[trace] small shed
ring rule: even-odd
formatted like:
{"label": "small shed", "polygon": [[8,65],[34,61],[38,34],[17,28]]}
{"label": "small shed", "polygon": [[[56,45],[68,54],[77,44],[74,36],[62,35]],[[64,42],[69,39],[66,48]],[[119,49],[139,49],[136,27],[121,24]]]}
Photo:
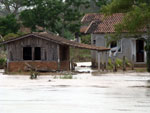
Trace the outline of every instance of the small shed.
{"label": "small shed", "polygon": [[15,38],[2,42],[1,44],[5,44],[7,49],[7,70],[10,72],[26,71],[28,66],[26,65],[30,65],[34,67],[38,70],[44,71],[59,70],[70,70],[70,58],[69,47],[71,46],[83,49],[87,49],[99,51],[107,51],[110,49],[103,47],[98,47],[90,45],[73,42],[59,36],[55,35],[52,33],[43,32],[41,33],[33,33],[27,34],[23,36]]}

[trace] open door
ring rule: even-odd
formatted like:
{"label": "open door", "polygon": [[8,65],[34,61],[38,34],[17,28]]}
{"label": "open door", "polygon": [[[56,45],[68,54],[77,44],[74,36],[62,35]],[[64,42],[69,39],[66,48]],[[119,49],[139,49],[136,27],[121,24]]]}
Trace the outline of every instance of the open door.
{"label": "open door", "polygon": [[136,62],[144,62],[144,41],[142,40],[136,40]]}

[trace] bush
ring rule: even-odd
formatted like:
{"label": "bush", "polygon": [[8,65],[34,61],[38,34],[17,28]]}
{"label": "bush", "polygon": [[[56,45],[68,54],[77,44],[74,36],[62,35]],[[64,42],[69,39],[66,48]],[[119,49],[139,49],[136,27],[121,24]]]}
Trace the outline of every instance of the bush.
{"label": "bush", "polygon": [[[122,68],[123,64],[123,60],[118,58],[117,57],[115,62],[117,67],[118,68]],[[114,64],[113,63],[112,59],[109,58],[108,61],[108,67],[109,69],[113,69]],[[131,65],[131,64],[126,57],[125,62],[126,66],[130,67]]]}
{"label": "bush", "polygon": [[4,36],[4,39],[5,41],[10,39],[15,38],[19,36],[18,34],[10,33],[9,34]]}
{"label": "bush", "polygon": [[85,44],[91,44],[91,36],[89,35],[85,35],[87,36],[84,35],[82,36],[81,37],[81,42]]}
{"label": "bush", "polygon": [[37,79],[37,76],[40,74],[36,71],[31,71],[30,75],[30,79]]}
{"label": "bush", "polygon": [[5,67],[7,62],[5,58],[0,58],[0,69],[4,69]]}
{"label": "bush", "polygon": [[68,74],[61,76],[60,79],[73,79],[73,76],[69,74]]}

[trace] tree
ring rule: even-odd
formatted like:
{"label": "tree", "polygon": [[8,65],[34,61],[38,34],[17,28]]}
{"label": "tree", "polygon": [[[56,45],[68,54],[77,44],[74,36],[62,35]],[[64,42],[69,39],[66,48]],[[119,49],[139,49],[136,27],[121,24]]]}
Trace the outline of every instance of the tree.
{"label": "tree", "polygon": [[10,33],[17,33],[20,27],[20,26],[17,22],[17,20],[16,20],[14,15],[9,15],[5,17],[0,17],[0,35],[4,36]]}
{"label": "tree", "polygon": [[[104,6],[102,10],[106,15],[109,15],[115,13],[125,13],[124,19],[123,19],[122,23],[119,24],[115,26],[116,34],[114,35],[119,36],[123,31],[127,31],[129,33],[127,34],[132,34],[137,35],[141,34],[141,31],[145,30],[147,34],[147,38],[145,39],[146,43],[146,47],[145,48],[147,55],[147,69],[149,73],[150,71],[150,0],[112,0],[112,2]],[[122,38],[120,37],[119,37],[117,38]]]}
{"label": "tree", "polygon": [[76,0],[65,0],[65,2],[62,0],[26,0],[26,3],[27,9],[21,12],[20,17],[24,25],[29,27],[32,28],[33,31],[36,31],[36,26],[38,26],[42,27],[47,30],[58,34],[67,38],[74,35],[70,35],[73,34],[79,31],[80,25],[80,20],[83,14],[80,12],[79,7],[84,4],[86,3],[86,1]]}
{"label": "tree", "polygon": [[9,14],[11,14],[15,15],[15,16],[19,14],[20,10],[24,7],[24,4],[25,0],[0,0],[0,14],[5,16]]}
{"label": "tree", "polygon": [[100,8],[104,5],[106,5],[112,0],[94,0],[95,4]]}

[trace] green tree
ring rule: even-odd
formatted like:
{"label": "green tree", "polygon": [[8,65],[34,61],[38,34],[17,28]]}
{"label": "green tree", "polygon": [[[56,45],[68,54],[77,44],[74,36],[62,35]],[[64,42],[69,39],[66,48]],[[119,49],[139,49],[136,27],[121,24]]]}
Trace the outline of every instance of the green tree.
{"label": "green tree", "polygon": [[94,0],[95,4],[100,8],[104,5],[106,5],[112,0]]}
{"label": "green tree", "polygon": [[103,7],[103,9],[102,11],[107,15],[109,15],[115,13],[124,13],[124,15],[125,15],[123,20],[122,23],[119,24],[115,26],[116,33],[115,36],[118,36],[116,37],[120,38],[122,37],[117,37],[124,31],[128,31],[128,34],[141,35],[141,30],[145,30],[147,34],[147,38],[145,39],[146,43],[146,48],[145,48],[147,55],[147,69],[149,73],[150,71],[150,0],[112,0],[112,2]]}
{"label": "green tree", "polygon": [[24,8],[24,2],[27,0],[0,0],[0,14],[5,16],[9,14],[10,16],[10,14],[17,15],[18,15],[20,11]]}
{"label": "green tree", "polygon": [[32,28],[33,31],[36,31],[36,26],[40,26],[49,31],[56,33],[67,38],[68,38],[74,34],[74,33],[79,31],[80,25],[80,20],[83,15],[80,11],[79,8],[79,6],[87,4],[85,1],[77,0],[65,0],[65,2],[62,0],[26,0],[26,3],[27,9],[21,12],[20,17],[20,18],[25,26]]}
{"label": "green tree", "polygon": [[10,33],[17,33],[20,27],[20,26],[17,22],[17,20],[16,20],[14,15],[9,15],[5,17],[0,17],[0,35],[4,36]]}

